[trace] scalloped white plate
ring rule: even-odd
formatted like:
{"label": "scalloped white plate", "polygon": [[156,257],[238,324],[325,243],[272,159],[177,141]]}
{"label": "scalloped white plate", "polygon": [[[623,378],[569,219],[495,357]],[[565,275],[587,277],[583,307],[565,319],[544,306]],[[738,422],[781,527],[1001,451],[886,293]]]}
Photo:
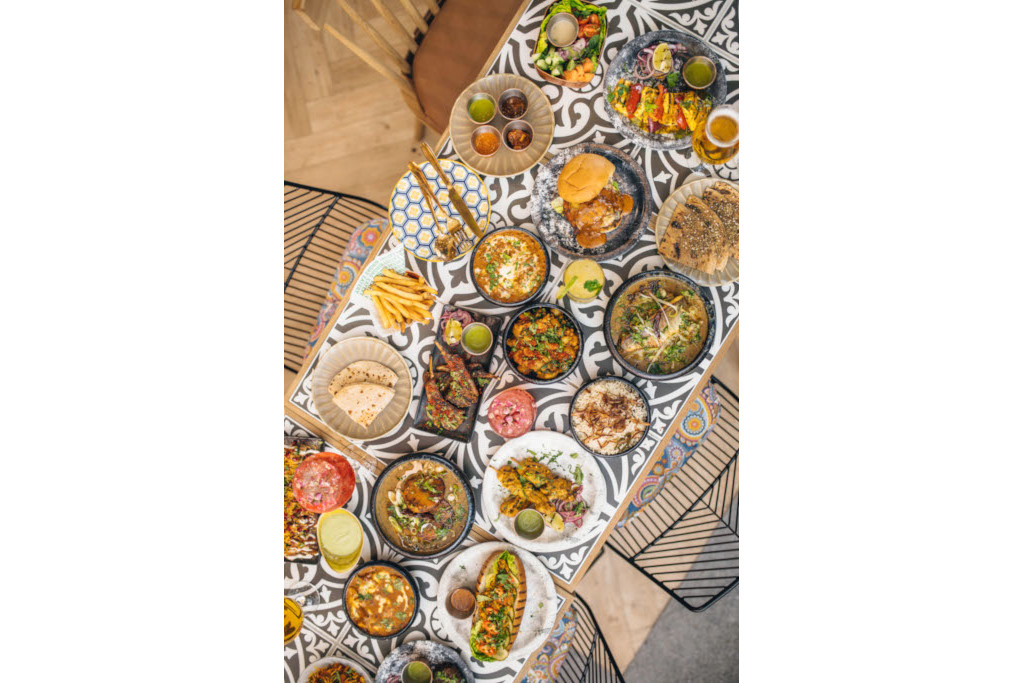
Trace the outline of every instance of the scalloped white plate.
{"label": "scalloped white plate", "polygon": [[[655,219],[654,227],[656,243],[660,243],[671,220],[672,215],[678,205],[685,202],[687,198],[693,195],[701,196],[706,188],[719,181],[724,182],[739,190],[738,185],[730,181],[718,178],[699,177],[685,183],[674,191],[663,203]],[[739,262],[737,258],[730,257],[726,267],[711,274],[692,268],[681,266],[662,258],[668,268],[686,276],[703,286],[718,286],[736,281],[739,277]]]}
{"label": "scalloped white plate", "polygon": [[[517,546],[536,552],[551,552],[567,550],[583,543],[600,532],[600,516],[605,504],[606,484],[597,461],[571,437],[558,432],[538,430],[508,441],[499,448],[492,458],[485,474],[481,493],[483,513],[496,528],[498,535]],[[547,526],[537,539],[527,540],[516,534],[513,519],[500,514],[500,503],[511,494],[498,481],[496,470],[514,458],[518,460],[533,456],[529,451],[542,455],[562,453],[555,462],[543,461],[554,473],[573,481],[576,467],[582,471],[583,499],[590,508],[583,518],[583,525],[580,529],[568,524],[562,533]]]}

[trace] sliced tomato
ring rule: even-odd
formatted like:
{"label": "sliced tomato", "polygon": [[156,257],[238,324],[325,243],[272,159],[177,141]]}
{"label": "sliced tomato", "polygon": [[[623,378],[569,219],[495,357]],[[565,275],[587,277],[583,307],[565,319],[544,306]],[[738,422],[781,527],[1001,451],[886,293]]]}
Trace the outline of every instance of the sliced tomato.
{"label": "sliced tomato", "polygon": [[629,116],[632,116],[635,112],[639,103],[643,86],[638,83],[631,86],[626,104],[626,110]]}

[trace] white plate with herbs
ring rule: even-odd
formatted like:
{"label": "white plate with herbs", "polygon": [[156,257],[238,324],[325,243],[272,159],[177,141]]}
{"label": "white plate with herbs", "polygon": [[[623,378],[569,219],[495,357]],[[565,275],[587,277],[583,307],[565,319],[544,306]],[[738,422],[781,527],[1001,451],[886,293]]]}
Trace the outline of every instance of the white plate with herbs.
{"label": "white plate with herbs", "polygon": [[[508,441],[493,455],[484,477],[481,495],[483,512],[500,537],[520,547],[537,552],[563,551],[582,544],[600,533],[600,518],[605,506],[606,484],[598,462],[572,438],[558,432],[538,430]],[[547,501],[561,520],[563,528],[559,531],[546,520],[542,534],[534,539],[523,538],[515,530],[515,517],[503,514],[501,505],[516,494],[514,479],[511,488],[502,483],[499,472],[503,466],[510,465],[519,471],[519,487],[531,482],[533,489],[551,492],[554,487],[549,486],[545,489],[537,485],[552,477],[540,470],[540,478],[535,471],[524,470],[523,463],[535,459],[555,476],[568,482],[554,485],[566,491],[561,497],[550,497]],[[530,506],[545,516],[545,510],[530,502]]]}

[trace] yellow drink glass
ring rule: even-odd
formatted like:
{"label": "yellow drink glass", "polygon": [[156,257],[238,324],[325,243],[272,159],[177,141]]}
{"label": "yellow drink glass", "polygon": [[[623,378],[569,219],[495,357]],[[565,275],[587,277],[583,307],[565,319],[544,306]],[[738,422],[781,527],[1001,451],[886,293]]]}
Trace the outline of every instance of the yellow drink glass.
{"label": "yellow drink glass", "polygon": [[321,514],[317,526],[317,539],[320,550],[329,567],[340,573],[350,570],[360,559],[363,542],[363,529],[358,519],[343,507]]}

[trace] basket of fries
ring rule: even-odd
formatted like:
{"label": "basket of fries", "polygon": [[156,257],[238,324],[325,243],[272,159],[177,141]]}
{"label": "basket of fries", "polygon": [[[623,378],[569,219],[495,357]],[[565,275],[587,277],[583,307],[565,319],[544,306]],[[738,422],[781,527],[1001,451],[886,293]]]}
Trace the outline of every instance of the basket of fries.
{"label": "basket of fries", "polygon": [[404,269],[404,253],[398,248],[373,261],[371,266],[357,284],[355,293],[364,299],[364,304],[370,311],[378,331],[385,335],[395,332],[404,333],[407,327],[415,323],[427,323],[432,322],[437,290],[429,285],[420,274]]}

